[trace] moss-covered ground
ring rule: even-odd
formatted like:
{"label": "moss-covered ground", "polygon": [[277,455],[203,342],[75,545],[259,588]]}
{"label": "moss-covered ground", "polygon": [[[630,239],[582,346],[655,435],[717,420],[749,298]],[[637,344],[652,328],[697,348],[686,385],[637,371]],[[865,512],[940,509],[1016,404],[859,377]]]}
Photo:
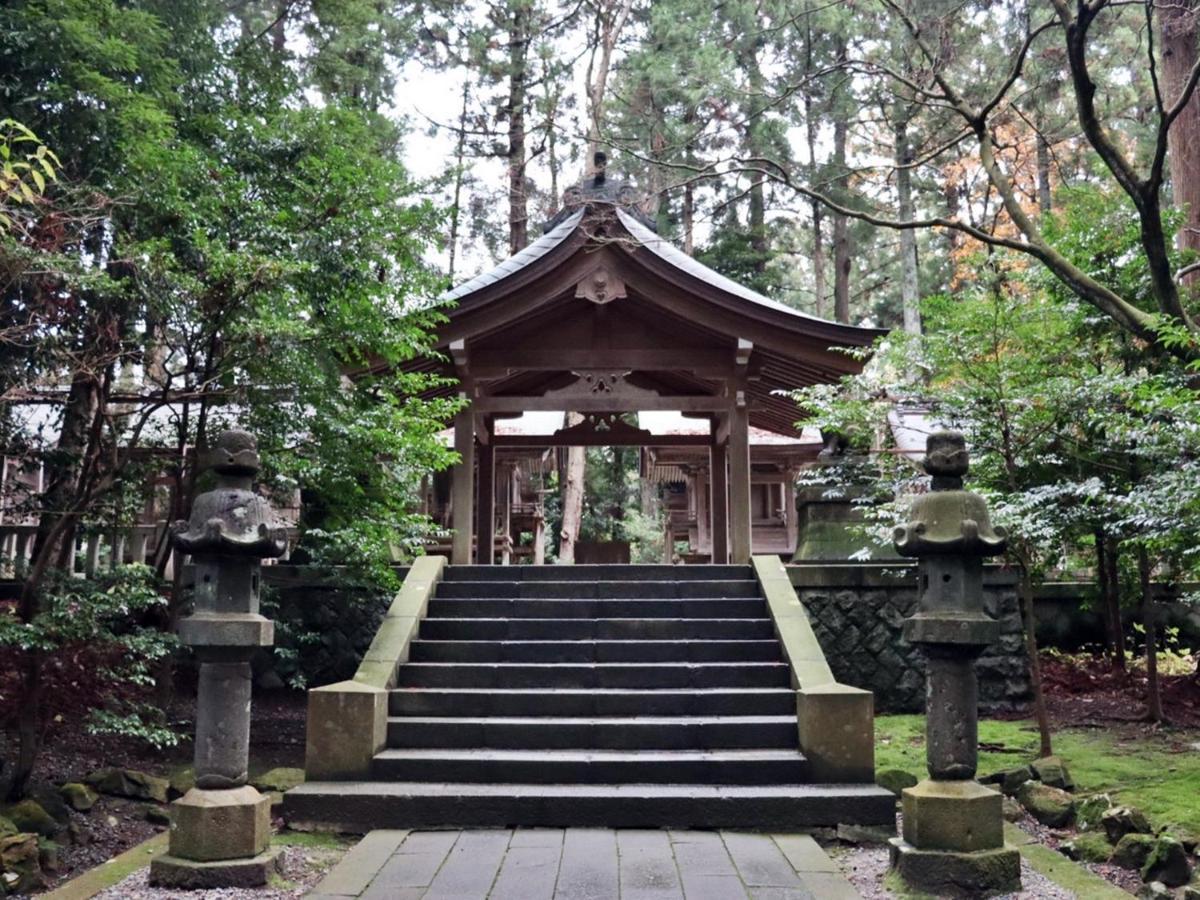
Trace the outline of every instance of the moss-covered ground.
{"label": "moss-covered ground", "polygon": [[[1054,752],[1066,761],[1080,793],[1107,792],[1118,802],[1140,807],[1155,826],[1172,825],[1200,834],[1200,748],[1200,731],[1152,730],[1138,724],[1117,724],[1107,729],[1066,728],[1054,734]],[[920,778],[925,776],[924,716],[918,715],[889,715],[876,718],[876,769],[901,768]],[[1021,764],[1036,756],[1038,745],[1036,726],[1028,721],[1005,721],[990,719],[980,721],[980,774]]]}

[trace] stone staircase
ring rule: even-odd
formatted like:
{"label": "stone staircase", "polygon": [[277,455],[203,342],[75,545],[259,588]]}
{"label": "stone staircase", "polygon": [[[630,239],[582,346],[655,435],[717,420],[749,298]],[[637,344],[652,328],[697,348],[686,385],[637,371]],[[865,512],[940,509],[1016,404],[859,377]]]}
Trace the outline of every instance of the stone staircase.
{"label": "stone staircase", "polygon": [[330,825],[355,830],[379,827],[484,826],[724,827],[781,830],[842,823],[892,824],[895,798],[871,784],[809,784],[808,762],[798,748],[795,690],[758,583],[750,566],[580,566],[448,566],[388,698],[387,746],[373,757],[370,781],[310,782],[286,794],[285,813],[290,823]]}

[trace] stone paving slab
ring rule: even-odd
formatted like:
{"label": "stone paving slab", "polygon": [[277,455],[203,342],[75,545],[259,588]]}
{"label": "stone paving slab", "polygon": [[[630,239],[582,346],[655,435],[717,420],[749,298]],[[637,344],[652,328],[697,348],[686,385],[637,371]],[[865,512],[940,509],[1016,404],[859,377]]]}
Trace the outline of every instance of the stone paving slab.
{"label": "stone paving slab", "polygon": [[676,900],[860,900],[860,896],[811,836],[735,832],[635,829],[544,828],[429,831],[371,831],[308,896],[312,900],[384,900]]}

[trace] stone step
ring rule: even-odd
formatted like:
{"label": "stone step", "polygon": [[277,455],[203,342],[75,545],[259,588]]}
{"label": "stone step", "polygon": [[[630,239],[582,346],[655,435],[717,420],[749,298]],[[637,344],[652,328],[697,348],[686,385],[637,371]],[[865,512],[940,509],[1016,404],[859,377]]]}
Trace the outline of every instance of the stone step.
{"label": "stone step", "polygon": [[649,599],[761,597],[758,582],[752,579],[730,579],[726,580],[674,580],[542,581],[503,581],[497,580],[475,581],[455,580],[441,582],[436,589],[437,598],[537,598],[560,599]]}
{"label": "stone step", "polygon": [[620,599],[587,599],[550,598],[540,599],[494,598],[450,599],[436,598],[430,601],[427,615],[431,618],[507,618],[566,619],[694,618],[698,619],[731,618],[763,619],[768,614],[764,599],[748,597],[740,598]]}
{"label": "stone step", "polygon": [[446,567],[442,577],[443,581],[650,581],[743,580],[753,579],[754,575],[750,566],[738,565],[587,564],[577,565],[508,566],[500,565],[456,565]]}
{"label": "stone step", "polygon": [[741,829],[784,832],[813,827],[847,824],[895,826],[895,796],[875,785],[791,784],[757,786],[670,784],[577,785],[504,783],[494,784],[365,781],[361,782],[307,782],[284,794],[283,816],[292,828],[358,832],[379,828],[508,827],[514,826],[639,828],[688,827]]}
{"label": "stone step", "polygon": [[453,663],[411,662],[399,667],[396,686],[429,687],[563,688],[642,688],[784,687],[791,683],[788,664],[773,662],[687,663],[603,663],[585,664],[555,663]]}
{"label": "stone step", "polygon": [[648,750],[585,750],[441,749],[387,749],[374,757],[373,778],[386,781],[449,781],[473,783],[582,784],[685,783],[706,784],[752,785],[802,783],[808,776],[807,760],[795,749]]}
{"label": "stone step", "polygon": [[387,746],[393,748],[617,749],[645,749],[792,748],[798,746],[797,722],[794,716],[667,717],[597,718],[516,718],[394,717],[388,719]]}
{"label": "stone step", "polygon": [[662,639],[685,640],[742,640],[775,639],[771,619],[726,618],[708,619],[665,618],[583,619],[482,618],[463,618],[425,619],[420,626],[420,639],[437,640],[591,640]]}
{"label": "stone step", "polygon": [[410,645],[410,660],[417,662],[566,662],[625,662],[782,661],[781,649],[778,640],[594,640],[496,641],[474,640],[434,640],[418,639]]}
{"label": "stone step", "polygon": [[589,690],[554,689],[522,690],[487,687],[474,689],[450,688],[401,688],[390,692],[389,709],[392,716],[494,716],[515,717],[548,716],[571,717],[660,715],[714,716],[731,715],[795,715],[795,692],[789,688],[723,688],[672,690],[595,689]]}

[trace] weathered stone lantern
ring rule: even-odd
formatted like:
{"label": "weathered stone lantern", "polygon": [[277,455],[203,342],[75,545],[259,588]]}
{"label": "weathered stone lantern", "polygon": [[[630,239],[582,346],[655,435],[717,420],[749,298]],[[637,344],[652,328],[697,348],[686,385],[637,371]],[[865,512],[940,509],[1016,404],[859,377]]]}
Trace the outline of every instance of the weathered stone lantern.
{"label": "weathered stone lantern", "polygon": [[1004,530],[991,527],[985,499],[962,488],[969,460],[962,434],[945,430],[928,436],[924,467],[933,478],[930,492],[914,500],[909,524],[896,528],[893,542],[901,555],[918,558],[919,609],[903,623],[905,639],[921,647],[928,661],[926,716],[927,769],[931,777],[902,793],[903,836],[892,840],[892,865],[909,885],[921,890],[963,892],[973,897],[1020,887],[1019,851],[1004,844],[1001,794],[975,782],[978,753],[978,699],[976,658],[999,635],[999,624],[984,612],[982,586],[983,558],[1004,552]]}
{"label": "weathered stone lantern", "polygon": [[151,863],[151,884],[191,888],[263,885],[276,864],[276,853],[270,851],[270,800],[247,783],[252,679],[250,660],[256,649],[273,644],[273,623],[259,614],[260,560],[281,556],[286,548],[286,531],[276,523],[270,505],[253,491],[253,480],[260,467],[255,438],[242,430],[222,432],[206,461],[217,473],[217,487],[197,497],[189,521],[175,523],[173,537],[175,549],[192,555],[195,570],[194,613],[179,624],[180,640],[192,647],[200,663],[194,757],[196,786],[172,804],[169,852]]}

